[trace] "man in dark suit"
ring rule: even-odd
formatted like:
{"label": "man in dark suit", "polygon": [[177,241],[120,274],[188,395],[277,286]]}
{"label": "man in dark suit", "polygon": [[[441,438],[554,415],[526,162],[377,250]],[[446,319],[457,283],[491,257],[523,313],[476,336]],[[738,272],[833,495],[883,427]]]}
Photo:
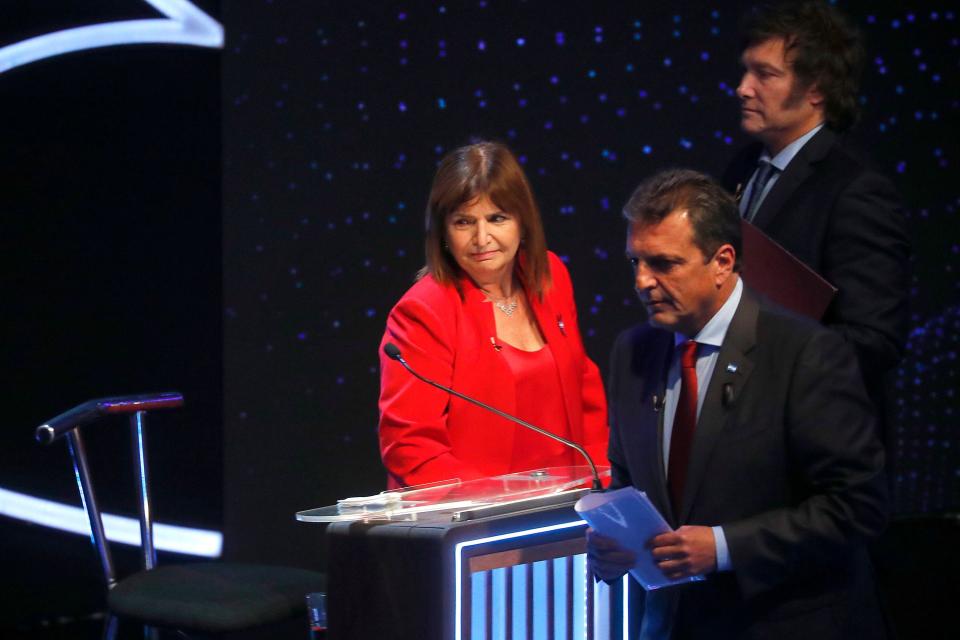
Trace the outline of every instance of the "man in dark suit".
{"label": "man in dark suit", "polygon": [[[611,487],[632,486],[644,491],[676,531],[646,541],[663,574],[673,579],[705,574],[706,580],[645,593],[641,638],[818,638],[883,638],[884,631],[865,545],[886,523],[886,495],[882,475],[884,453],[876,435],[872,407],[866,395],[853,352],[837,333],[759,301],[739,280],[740,228],[736,203],[722,187],[700,173],[678,170],[661,173],[642,183],[623,210],[629,221],[626,252],[635,268],[635,285],[652,326],[638,326],[621,334],[613,351],[609,389]],[[637,559],[615,541],[589,531],[588,554],[594,573],[605,580],[618,579]]]}
{"label": "man in dark suit", "polygon": [[820,0],[759,7],[747,15],[743,24],[742,79],[736,91],[741,103],[741,128],[757,141],[741,151],[727,168],[722,183],[738,195],[741,214],[839,289],[823,320],[854,346],[869,392],[879,410],[883,411],[883,377],[901,360],[908,327],[908,237],[896,190],[888,180],[873,170],[843,135],[856,120],[858,82],[865,54],[859,33],[832,7]]}

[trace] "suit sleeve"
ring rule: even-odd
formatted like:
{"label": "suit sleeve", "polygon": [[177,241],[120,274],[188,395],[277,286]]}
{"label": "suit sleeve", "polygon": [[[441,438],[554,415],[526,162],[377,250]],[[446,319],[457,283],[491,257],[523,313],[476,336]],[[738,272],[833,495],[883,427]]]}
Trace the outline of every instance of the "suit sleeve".
{"label": "suit sleeve", "polygon": [[[482,477],[481,473],[452,455],[447,429],[448,395],[415,378],[398,363],[385,356],[380,345],[381,377],[379,437],[382,460],[389,473],[401,484],[406,486],[455,478],[469,480]],[[446,386],[451,384],[453,373],[455,328],[453,319],[444,317],[444,305],[407,294],[389,314],[383,343],[392,342],[397,345],[411,367],[426,377]]]}
{"label": "suit sleeve", "polygon": [[616,407],[620,406],[620,376],[621,368],[627,365],[623,361],[630,352],[629,334],[625,332],[619,336],[611,353],[610,374],[608,387],[610,412],[610,431],[607,457],[611,466],[611,478],[610,489],[616,489],[633,485],[620,440],[620,426],[617,420],[617,414]]}
{"label": "suit sleeve", "polygon": [[885,178],[874,172],[864,171],[840,194],[836,202],[824,250],[824,276],[840,290],[827,319],[827,324],[840,333],[855,347],[863,372],[869,377],[872,372],[884,372],[895,366],[902,356],[908,328],[909,241],[906,223],[893,185]]}
{"label": "suit sleeve", "polygon": [[786,464],[794,496],[786,496],[791,506],[772,510],[745,519],[722,524],[737,580],[745,597],[754,596],[808,571],[820,571],[825,567],[838,566],[855,547],[882,531],[887,519],[886,491],[882,473],[884,453],[876,434],[873,412],[848,345],[833,332],[819,331],[804,346],[794,363],[786,410]]}

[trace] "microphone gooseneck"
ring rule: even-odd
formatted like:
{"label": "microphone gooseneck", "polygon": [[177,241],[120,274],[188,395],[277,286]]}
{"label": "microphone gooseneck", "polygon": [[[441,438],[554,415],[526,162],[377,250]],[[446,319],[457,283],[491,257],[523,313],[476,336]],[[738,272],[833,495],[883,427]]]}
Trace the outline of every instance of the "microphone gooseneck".
{"label": "microphone gooseneck", "polygon": [[423,376],[416,371],[405,361],[399,349],[395,344],[388,342],[383,346],[383,351],[389,358],[398,362],[410,373],[418,379],[432,386],[491,412],[499,416],[561,443],[576,450],[587,462],[590,468],[593,479],[592,484],[592,491],[599,491],[603,489],[595,463],[585,449],[580,445],[527,422],[446,386],[440,384]]}

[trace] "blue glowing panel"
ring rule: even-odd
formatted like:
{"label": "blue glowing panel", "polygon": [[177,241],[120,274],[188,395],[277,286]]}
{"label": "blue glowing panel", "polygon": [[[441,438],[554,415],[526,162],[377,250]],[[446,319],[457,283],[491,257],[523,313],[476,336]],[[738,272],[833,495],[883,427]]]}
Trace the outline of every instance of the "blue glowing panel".
{"label": "blue glowing panel", "polygon": [[[587,637],[586,600],[586,556],[582,554],[570,558],[536,562],[532,564],[476,573],[471,576],[471,638],[510,638],[514,640],[544,640],[548,638],[559,640],[582,640]],[[573,572],[572,591],[568,591],[567,575]],[[488,636],[487,622],[492,620]],[[531,589],[528,602],[527,586]]]}
{"label": "blue glowing panel", "polygon": [[514,640],[530,640],[527,633],[528,625],[528,618],[532,612],[528,610],[527,588],[528,584],[528,572],[526,566],[519,566],[511,569],[512,589],[512,619],[510,623]]}
{"label": "blue glowing panel", "polygon": [[[470,577],[469,638],[494,638],[579,640],[589,637],[629,637],[627,597],[628,593],[627,579],[613,591],[604,583],[595,583],[588,572],[585,553],[571,557],[540,561],[529,564],[474,573]],[[582,521],[566,523],[462,542],[455,546],[455,638],[462,638],[461,622],[463,614],[462,596],[460,589],[464,550],[477,545],[520,538],[534,539],[539,535],[562,529],[586,526]],[[593,619],[587,619],[588,597],[592,599]],[[611,597],[622,592],[622,602],[613,603]],[[622,619],[612,620],[612,615],[622,615]]]}
{"label": "blue glowing panel", "polygon": [[[462,638],[463,605],[462,580],[464,568],[464,550],[477,545],[521,538],[528,538],[559,530],[585,527],[586,523],[579,519],[574,521],[497,535],[458,543],[454,549],[454,620],[455,628],[454,637],[458,639]],[[492,570],[493,577],[491,591],[487,596],[493,603],[493,612],[494,620],[490,629],[491,633],[506,633],[511,624],[503,612],[507,607],[507,582],[509,578],[507,569]],[[553,565],[551,561],[544,561],[533,564],[533,599],[535,603],[546,602],[554,596],[547,586],[552,578]],[[471,593],[470,627],[472,632],[479,624],[476,617],[484,614],[485,605],[478,609],[477,602],[486,602],[486,600],[478,600],[476,593]],[[549,622],[539,606],[535,606],[533,610],[535,637],[537,633],[537,622],[542,615],[545,621],[542,627],[545,634],[549,628]],[[483,571],[470,577],[471,588],[487,589],[487,581],[476,579]]]}
{"label": "blue glowing panel", "polygon": [[[572,602],[572,592],[568,592],[567,572],[572,570],[571,564],[567,558],[559,558],[551,561],[554,578],[554,588],[551,597],[553,601],[553,617],[554,635],[559,640],[572,639],[571,632],[567,624],[568,602]],[[585,602],[580,601],[580,606],[585,609]]]}
{"label": "blue glowing panel", "polygon": [[506,636],[506,630],[510,621],[507,617],[508,608],[507,605],[507,582],[509,570],[505,568],[492,570],[491,632],[493,640],[503,640]]}
{"label": "blue glowing panel", "polygon": [[[575,602],[586,602],[587,596],[587,590],[586,588],[587,580],[592,580],[592,576],[587,571],[586,554],[573,556],[573,593],[572,600]],[[573,609],[573,622],[572,635],[579,637],[586,635],[588,622],[586,615],[586,607],[578,607]]]}
{"label": "blue glowing panel", "polygon": [[[534,595],[533,598],[535,603],[546,603],[550,595],[548,591],[548,581],[549,561],[542,561],[534,564],[533,573],[534,587],[533,591]],[[534,607],[532,612],[533,628],[533,638],[544,638],[548,636],[549,623],[547,607],[543,606]]]}
{"label": "blue glowing panel", "polygon": [[479,638],[483,638],[487,637],[487,618],[485,614],[487,593],[487,584],[488,572],[476,572],[471,577],[471,601],[470,605],[471,617],[471,637]]}

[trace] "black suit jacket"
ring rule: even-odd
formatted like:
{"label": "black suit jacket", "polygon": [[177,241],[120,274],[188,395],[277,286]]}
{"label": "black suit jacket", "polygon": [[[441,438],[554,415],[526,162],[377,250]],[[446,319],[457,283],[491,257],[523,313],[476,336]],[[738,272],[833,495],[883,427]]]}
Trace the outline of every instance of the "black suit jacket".
{"label": "black suit jacket", "polygon": [[673,346],[673,333],[641,325],[620,335],[613,352],[609,393],[611,428],[609,456],[613,471],[613,487],[632,485],[645,492],[674,527],[687,524],[723,527],[734,570],[709,576],[708,581],[646,593],[646,624],[665,617],[674,619],[675,638],[738,638],[742,637],[815,638],[884,637],[864,543],[882,530],[886,521],[886,496],[882,473],[884,455],[874,427],[874,416],[851,349],[838,335],[808,320],[763,305],[746,289],[722,345],[696,429],[681,512],[672,513],[663,469],[661,413],[654,404],[653,396],[662,397]]}
{"label": "black suit jacket", "polygon": [[[855,347],[870,394],[882,409],[882,375],[893,368],[902,356],[908,328],[909,239],[898,196],[891,182],[871,169],[838,134],[825,126],[801,149],[775,183],[757,211],[753,223],[840,290],[824,318],[824,323],[839,332]],[[755,168],[763,145],[757,143],[743,149],[728,167],[723,178],[724,186],[732,192],[743,191]]]}

